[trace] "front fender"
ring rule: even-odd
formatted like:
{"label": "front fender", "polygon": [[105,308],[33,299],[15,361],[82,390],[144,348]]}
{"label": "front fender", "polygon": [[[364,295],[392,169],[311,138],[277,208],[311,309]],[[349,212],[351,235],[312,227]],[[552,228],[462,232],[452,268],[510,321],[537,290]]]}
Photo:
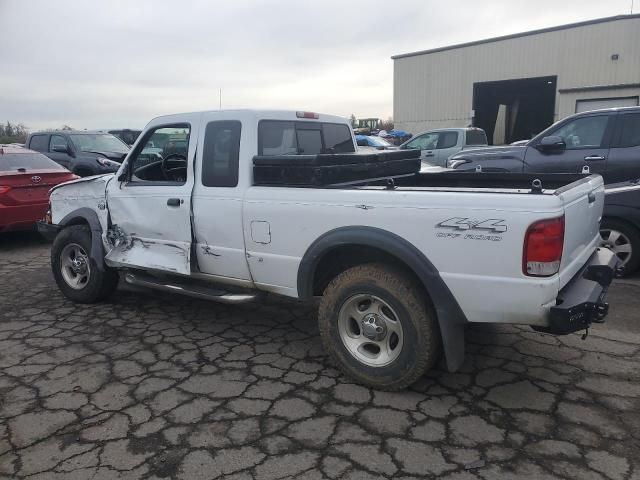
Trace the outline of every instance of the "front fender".
{"label": "front fender", "polygon": [[88,224],[92,235],[92,242],[90,256],[100,270],[104,271],[105,267],[104,260],[104,249],[102,241],[102,234],[103,230],[97,213],[89,208],[80,208],[68,214],[57,223],[61,230],[67,226],[76,225]]}

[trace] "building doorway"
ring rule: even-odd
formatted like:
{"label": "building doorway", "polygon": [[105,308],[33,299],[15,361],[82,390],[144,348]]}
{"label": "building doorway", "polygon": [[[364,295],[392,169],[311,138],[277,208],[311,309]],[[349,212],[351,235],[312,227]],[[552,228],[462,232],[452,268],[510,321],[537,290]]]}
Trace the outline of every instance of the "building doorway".
{"label": "building doorway", "polygon": [[474,116],[473,125],[485,130],[490,144],[494,145],[507,144],[520,140],[526,140],[531,138],[554,122],[554,117],[557,76],[473,83],[473,104]]}

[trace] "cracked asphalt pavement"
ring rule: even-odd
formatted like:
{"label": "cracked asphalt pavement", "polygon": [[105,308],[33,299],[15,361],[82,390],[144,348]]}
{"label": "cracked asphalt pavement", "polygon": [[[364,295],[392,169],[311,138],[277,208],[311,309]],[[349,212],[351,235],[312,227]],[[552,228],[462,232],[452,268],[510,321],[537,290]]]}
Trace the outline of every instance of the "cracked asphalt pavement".
{"label": "cracked asphalt pavement", "polygon": [[617,281],[610,291],[611,310],[607,324],[594,327],[585,342],[577,335],[555,337],[512,326],[473,325],[467,335],[467,360],[459,373],[434,370],[409,390],[393,394],[373,391],[351,383],[332,366],[319,344],[315,307],[272,297],[252,305],[228,306],[171,295],[120,288],[107,303],[77,306],[60,295],[49,269],[49,246],[34,235],[0,235],[0,478],[41,480],[128,479],[307,479],[442,478],[459,480],[486,479],[589,479],[640,480],[640,282],[636,279]]}

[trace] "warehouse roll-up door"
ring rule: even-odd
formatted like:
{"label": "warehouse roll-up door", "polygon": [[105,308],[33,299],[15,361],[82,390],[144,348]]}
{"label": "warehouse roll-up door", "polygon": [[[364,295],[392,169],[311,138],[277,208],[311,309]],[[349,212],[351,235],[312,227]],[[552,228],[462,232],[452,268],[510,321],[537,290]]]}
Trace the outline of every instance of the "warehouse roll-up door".
{"label": "warehouse roll-up door", "polygon": [[622,107],[639,106],[639,96],[627,97],[591,99],[577,100],[575,112],[578,113],[593,110],[617,107]]}

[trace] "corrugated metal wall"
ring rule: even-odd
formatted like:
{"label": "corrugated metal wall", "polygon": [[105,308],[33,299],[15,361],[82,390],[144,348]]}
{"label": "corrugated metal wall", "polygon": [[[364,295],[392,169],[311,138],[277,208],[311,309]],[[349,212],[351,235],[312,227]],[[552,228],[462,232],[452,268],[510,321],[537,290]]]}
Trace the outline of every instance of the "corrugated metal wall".
{"label": "corrugated metal wall", "polygon": [[[394,59],[394,118],[396,127],[415,133],[433,128],[471,125],[472,119],[473,83],[478,82],[548,76],[557,76],[558,91],[569,88],[640,83],[640,18],[632,17],[554,31],[431,53]],[[574,113],[576,99],[624,96],[629,95],[629,90],[602,90],[590,92],[556,93],[556,120]],[[611,60],[611,54],[619,54],[619,60]],[[636,95],[640,94],[640,87],[630,92]]]}

